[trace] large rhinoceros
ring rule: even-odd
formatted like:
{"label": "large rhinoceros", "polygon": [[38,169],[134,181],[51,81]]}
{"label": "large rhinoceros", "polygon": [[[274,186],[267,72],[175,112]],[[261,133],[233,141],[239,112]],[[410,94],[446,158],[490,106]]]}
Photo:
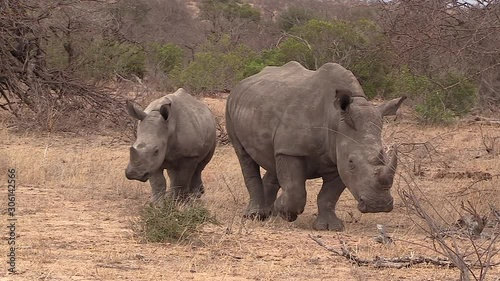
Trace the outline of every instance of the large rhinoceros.
{"label": "large rhinoceros", "polygon": [[139,120],[137,130],[137,138],[130,150],[130,161],[125,171],[126,177],[130,180],[149,181],[152,189],[151,202],[157,204],[166,195],[166,181],[163,172],[166,168],[171,184],[171,196],[175,199],[185,199],[191,196],[199,197],[205,192],[201,176],[202,171],[212,158],[216,145],[216,127],[213,115],[207,106],[190,95],[184,89],[180,88],[174,94],[169,94],[150,103],[144,111],[133,103],[127,102],[127,111],[133,117]]}
{"label": "large rhinoceros", "polygon": [[[266,218],[274,210],[290,222],[303,212],[306,202],[305,179],[323,178],[323,184],[317,198],[318,215],[312,226],[315,230],[344,230],[343,222],[335,215],[335,205],[346,186],[358,202],[358,209],[364,213],[389,212],[393,209],[393,199],[390,193],[397,163],[396,148],[387,156],[383,148],[381,135],[384,116],[395,114],[405,97],[399,98],[377,106],[368,101],[359,83],[353,74],[338,64],[326,63],[316,71],[307,70],[297,62],[292,61],[280,67],[266,67],[259,73],[243,80],[235,87],[228,98],[226,109],[226,125],[229,137],[238,157],[250,200],[244,216]],[[260,176],[260,166],[266,170],[264,177]],[[276,199],[280,185],[283,190],[282,194]]]}

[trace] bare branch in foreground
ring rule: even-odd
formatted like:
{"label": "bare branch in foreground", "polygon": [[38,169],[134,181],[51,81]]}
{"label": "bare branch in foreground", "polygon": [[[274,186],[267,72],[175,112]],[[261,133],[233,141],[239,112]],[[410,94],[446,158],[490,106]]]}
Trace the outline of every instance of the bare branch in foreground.
{"label": "bare branch in foreground", "polygon": [[372,259],[364,259],[359,257],[347,248],[344,242],[339,239],[341,246],[339,250],[334,248],[327,245],[319,238],[309,234],[309,237],[319,245],[329,251],[339,256],[345,257],[347,259],[358,266],[372,266],[378,268],[407,268],[419,264],[431,264],[436,266],[445,267],[456,267],[452,262],[447,259],[438,257],[434,258],[419,256],[409,256],[394,258],[386,258],[378,256]]}

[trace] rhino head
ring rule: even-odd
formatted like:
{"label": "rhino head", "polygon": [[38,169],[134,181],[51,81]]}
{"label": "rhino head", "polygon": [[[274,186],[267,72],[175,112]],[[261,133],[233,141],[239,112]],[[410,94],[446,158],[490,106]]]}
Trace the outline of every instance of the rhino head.
{"label": "rhino head", "polygon": [[375,106],[362,97],[354,98],[349,90],[337,90],[336,95],[335,107],[339,110],[340,114],[336,139],[336,159],[339,174],[342,180],[358,202],[358,210],[364,213],[389,212],[393,210],[393,198],[390,192],[397,165],[397,151],[395,147],[388,153],[384,152],[382,141],[382,134],[383,116],[394,115],[406,97],[398,98],[377,106]]}
{"label": "rhino head", "polygon": [[170,114],[170,104],[163,104],[159,110],[154,110],[149,113],[144,112],[140,107],[127,101],[126,109],[130,116],[140,120],[137,129],[137,139],[130,149],[130,160],[125,172],[127,179],[132,180],[138,180],[144,182],[148,180],[151,174],[159,170],[164,162],[167,149],[168,129],[167,124]]}

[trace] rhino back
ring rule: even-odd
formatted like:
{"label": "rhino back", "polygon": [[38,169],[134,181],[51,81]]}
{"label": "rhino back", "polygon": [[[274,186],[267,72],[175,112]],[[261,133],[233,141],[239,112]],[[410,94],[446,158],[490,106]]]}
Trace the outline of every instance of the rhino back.
{"label": "rhino back", "polygon": [[274,169],[274,156],[280,154],[318,158],[326,157],[327,149],[326,144],[331,136],[331,130],[335,130],[338,113],[334,108],[335,90],[340,88],[349,89],[355,94],[363,95],[363,91],[352,73],[337,64],[331,63],[326,64],[316,71],[309,71],[296,62],[290,62],[281,67],[267,67],[261,72],[242,81],[233,91],[228,100],[227,110],[235,135],[245,149],[256,162],[266,169]]}

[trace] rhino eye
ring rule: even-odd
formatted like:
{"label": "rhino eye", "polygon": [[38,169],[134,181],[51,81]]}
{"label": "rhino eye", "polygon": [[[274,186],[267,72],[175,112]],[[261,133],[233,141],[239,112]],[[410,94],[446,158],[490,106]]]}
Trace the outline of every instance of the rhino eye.
{"label": "rhino eye", "polygon": [[153,154],[155,156],[157,156],[159,152],[159,151],[160,150],[156,149]]}
{"label": "rhino eye", "polygon": [[350,171],[354,171],[356,167],[352,159],[349,159],[349,164],[348,166]]}

